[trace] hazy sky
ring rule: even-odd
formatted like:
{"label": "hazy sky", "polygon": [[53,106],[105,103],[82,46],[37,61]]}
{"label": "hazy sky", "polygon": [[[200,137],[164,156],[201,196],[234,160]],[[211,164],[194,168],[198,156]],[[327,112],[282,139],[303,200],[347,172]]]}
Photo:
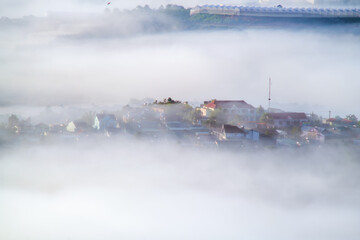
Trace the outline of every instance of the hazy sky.
{"label": "hazy sky", "polygon": [[[251,29],[240,31],[181,32],[118,38],[115,31],[103,24],[99,27],[91,22],[89,26],[64,25],[53,30],[2,33],[0,76],[2,80],[0,83],[1,101],[20,104],[65,104],[88,103],[102,104],[115,103],[125,103],[131,98],[139,98],[150,97],[160,99],[170,96],[180,100],[199,101],[210,99],[243,99],[256,106],[261,104],[267,106],[268,78],[272,77],[272,96],[274,107],[293,108],[288,110],[315,112],[326,116],[329,109],[335,114],[342,115],[352,113],[360,116],[359,110],[354,103],[359,102],[360,76],[360,52],[359,35],[334,31],[327,32],[284,30]],[[62,37],[62,33],[76,34],[76,38]]]}
{"label": "hazy sky", "polygon": [[[146,97],[162,99],[170,96],[177,99],[200,102],[211,99],[242,99],[256,106],[260,105],[267,106],[268,90],[268,78],[272,77],[272,106],[295,111],[314,112],[326,117],[330,109],[334,115],[360,114],[359,108],[354,104],[360,101],[359,89],[360,65],[360,39],[357,27],[341,26],[329,28],[280,29],[250,28],[239,30],[172,32],[164,32],[160,34],[144,34],[148,21],[146,17],[134,17],[126,15],[119,17],[108,16],[102,13],[104,6],[102,1],[86,1],[70,2],[46,1],[45,6],[80,4],[87,6],[99,5],[101,9],[98,15],[86,16],[78,19],[70,15],[57,14],[60,20],[50,17],[41,19],[25,18],[11,22],[3,19],[0,26],[3,30],[0,34],[0,104],[50,105],[69,104],[102,104],[125,103],[131,98],[142,98]],[[27,8],[34,13],[43,1],[20,1],[4,2],[5,9],[17,3],[16,9]],[[159,19],[164,25],[172,22],[168,19]]]}
{"label": "hazy sky", "polygon": [[[43,16],[49,11],[83,12],[102,12],[108,1],[102,0],[64,0],[60,1],[56,0],[1,0],[0,16],[17,17],[25,15],[30,15]],[[224,0],[220,1],[216,0],[144,0],[115,0],[111,2],[110,8],[127,9],[131,9],[139,5],[143,5],[147,4],[151,7],[156,8],[161,5],[174,4],[182,5],[188,7],[192,7],[197,5],[212,4],[225,4],[229,5],[250,4],[257,4],[259,0]],[[359,6],[359,3],[354,3],[357,1],[351,1],[351,5],[349,0],[323,0],[321,1],[314,1],[324,3],[320,6]],[[294,6],[312,6],[305,0],[281,0],[277,1],[270,1],[270,4],[280,3],[284,5]],[[267,4],[264,0],[262,4]]]}

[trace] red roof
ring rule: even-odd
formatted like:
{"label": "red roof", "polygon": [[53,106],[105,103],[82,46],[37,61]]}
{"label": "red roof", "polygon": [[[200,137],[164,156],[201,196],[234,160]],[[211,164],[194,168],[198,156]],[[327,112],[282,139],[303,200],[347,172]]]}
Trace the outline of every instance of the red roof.
{"label": "red roof", "polygon": [[228,109],[233,107],[234,106],[238,107],[236,108],[241,108],[254,109],[254,107],[243,100],[212,100],[211,102],[205,105],[205,107],[215,109],[219,108]]}
{"label": "red roof", "polygon": [[270,116],[274,119],[289,119],[300,120],[307,119],[306,115],[305,113],[291,112],[286,112],[282,113],[270,113]]}
{"label": "red roof", "polygon": [[348,123],[352,123],[354,122],[348,119],[342,119],[342,122]]}
{"label": "red roof", "polygon": [[354,122],[348,119],[342,119],[330,118],[326,121],[331,122],[336,122],[341,123],[339,122],[346,123],[352,123]]}

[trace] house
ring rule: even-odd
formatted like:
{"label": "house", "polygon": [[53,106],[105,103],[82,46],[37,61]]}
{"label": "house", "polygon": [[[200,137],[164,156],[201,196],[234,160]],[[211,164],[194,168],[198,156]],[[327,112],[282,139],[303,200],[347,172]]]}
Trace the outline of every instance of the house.
{"label": "house", "polygon": [[298,126],[296,127],[301,127],[303,123],[308,121],[307,117],[305,113],[297,112],[285,112],[283,113],[269,113],[270,118],[273,120],[273,123],[269,125],[272,125],[276,128],[286,128],[293,127]]}
{"label": "house", "polygon": [[246,134],[246,139],[251,141],[258,142],[260,139],[260,132],[256,130],[252,129],[248,130],[245,130]]}
{"label": "house", "polygon": [[97,129],[98,130],[105,130],[117,128],[120,126],[117,123],[117,122],[116,118],[114,114],[107,114],[103,113],[101,114],[96,114],[94,121],[93,128]]}
{"label": "house", "polygon": [[327,124],[334,127],[343,127],[356,125],[357,123],[347,119],[335,118],[330,118],[326,120],[326,124]]}
{"label": "house", "polygon": [[213,134],[220,140],[240,140],[245,139],[245,135],[246,135],[244,128],[240,128],[236,126],[225,124],[219,129],[215,129],[213,130]]}
{"label": "house", "polygon": [[308,141],[324,142],[325,141],[325,137],[321,132],[322,129],[321,129],[314,127],[308,126],[305,126],[301,127],[301,132],[302,130],[301,137],[302,137],[306,139]]}
{"label": "house", "polygon": [[164,125],[168,132],[175,135],[176,136],[180,137],[189,136],[195,136],[197,132],[209,132],[208,129],[200,125],[194,125],[190,123],[183,121],[164,121]]}
{"label": "house", "polygon": [[244,121],[257,121],[258,117],[256,113],[256,109],[251,105],[247,103],[243,100],[213,100],[209,102],[205,100],[203,107],[200,109],[201,111],[202,116],[206,117],[210,117],[212,112],[216,111],[214,110],[219,110],[223,113],[224,113],[241,116]]}
{"label": "house", "polygon": [[92,131],[91,126],[89,126],[86,122],[80,121],[71,121],[71,122],[67,124],[66,129],[69,132],[75,133],[74,132],[80,133]]}
{"label": "house", "polygon": [[325,137],[325,141],[337,140],[342,138],[341,133],[338,129],[334,128],[326,128],[322,130],[321,129],[321,134]]}

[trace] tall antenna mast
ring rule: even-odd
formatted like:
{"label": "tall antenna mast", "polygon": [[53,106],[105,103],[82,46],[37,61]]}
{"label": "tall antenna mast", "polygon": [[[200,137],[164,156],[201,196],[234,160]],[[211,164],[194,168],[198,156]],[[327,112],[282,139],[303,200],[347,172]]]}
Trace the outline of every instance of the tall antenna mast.
{"label": "tall antenna mast", "polygon": [[271,76],[269,79],[269,94],[268,100],[269,102],[268,107],[268,111],[270,114],[270,109],[271,95]]}

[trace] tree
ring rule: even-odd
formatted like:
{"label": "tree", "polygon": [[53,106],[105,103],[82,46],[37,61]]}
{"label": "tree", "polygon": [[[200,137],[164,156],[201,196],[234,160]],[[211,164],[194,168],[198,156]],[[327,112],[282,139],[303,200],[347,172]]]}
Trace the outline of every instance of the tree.
{"label": "tree", "polygon": [[320,124],[322,120],[322,118],[317,115],[313,113],[311,113],[309,117],[309,121],[313,124]]}
{"label": "tree", "polygon": [[87,126],[91,126],[93,125],[95,120],[96,112],[90,111],[88,112],[87,112],[82,116],[81,120],[86,123],[89,125]]}
{"label": "tree", "polygon": [[301,132],[301,128],[297,126],[295,126],[291,128],[290,133],[292,136],[296,137],[300,136]]}
{"label": "tree", "polygon": [[229,124],[234,125],[236,125],[242,122],[243,120],[243,118],[239,115],[234,115],[229,119],[228,123],[229,121]]}
{"label": "tree", "polygon": [[198,110],[191,108],[192,109],[185,108],[185,110],[183,114],[183,120],[188,121],[192,123],[197,123],[198,121],[201,117],[201,112]]}
{"label": "tree", "polygon": [[217,121],[219,117],[221,114],[220,115],[221,111],[218,109],[213,110],[215,111],[210,112],[210,114],[208,120],[206,122],[211,126],[216,124],[217,123],[219,122]]}
{"label": "tree", "polygon": [[256,107],[256,113],[259,115],[261,115],[265,113],[265,112],[264,108],[260,105],[257,109]]}
{"label": "tree", "polygon": [[263,113],[261,117],[260,118],[260,122],[269,124],[273,124],[274,122],[273,118],[272,117],[269,113]]}
{"label": "tree", "polygon": [[155,104],[178,104],[182,102],[178,100],[174,100],[170,97],[169,96],[166,100],[166,98],[162,101],[158,101],[156,100],[152,103]]}
{"label": "tree", "polygon": [[358,122],[358,118],[353,114],[349,114],[351,115],[347,115],[346,118],[346,119],[351,121],[354,122]]}
{"label": "tree", "polygon": [[13,128],[17,126],[19,124],[19,120],[17,116],[13,114],[8,118],[8,126],[9,128]]}

